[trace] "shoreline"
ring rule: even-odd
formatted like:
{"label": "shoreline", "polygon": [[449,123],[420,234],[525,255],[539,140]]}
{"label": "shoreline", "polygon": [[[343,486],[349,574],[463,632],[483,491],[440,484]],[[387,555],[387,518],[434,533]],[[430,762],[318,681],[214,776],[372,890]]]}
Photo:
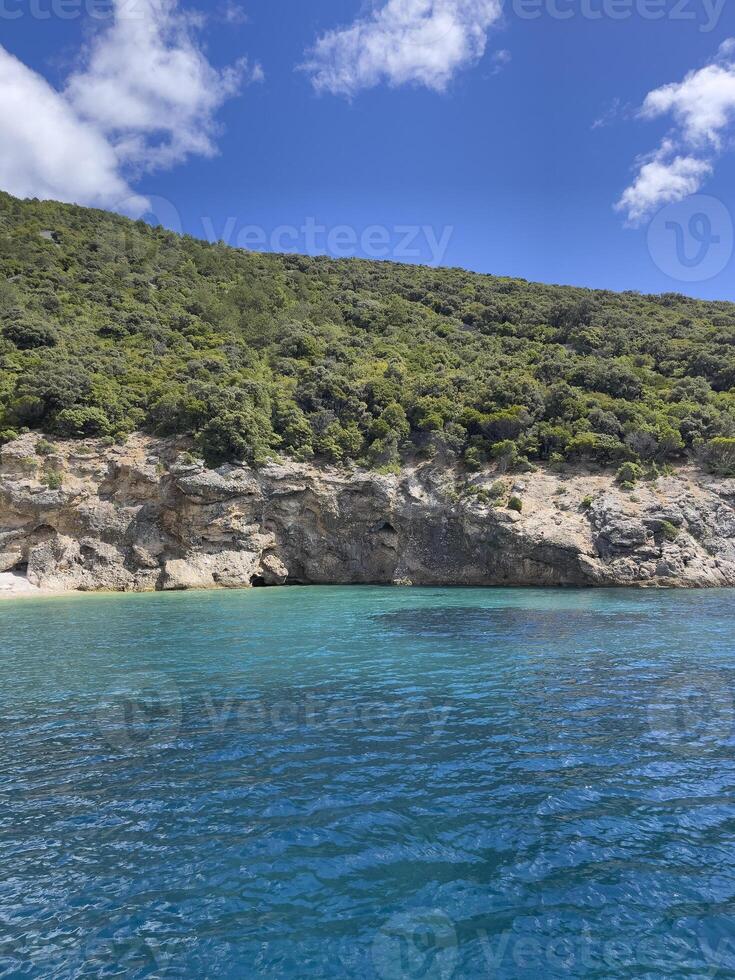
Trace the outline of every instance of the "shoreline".
{"label": "shoreline", "polygon": [[[694,592],[729,591],[735,588],[727,585],[709,586],[637,582],[613,584],[579,584],[500,583],[482,584],[460,583],[422,583],[400,584],[381,582],[320,582],[316,583],[292,583],[270,586],[268,591],[280,591],[286,588],[299,589],[328,588],[383,588],[398,591],[417,589],[453,589],[514,590],[519,589],[593,593],[606,591],[631,590],[642,592]],[[26,582],[25,586],[19,583],[15,588],[3,584],[9,573],[0,573],[0,602],[16,600],[92,596],[135,596],[174,595],[249,592],[256,591],[254,586],[225,587],[221,586],[208,587],[196,586],[179,589],[141,589],[137,590],[115,589],[49,589],[33,586],[19,576],[12,576]]]}
{"label": "shoreline", "polygon": [[79,594],[76,590],[46,589],[32,585],[25,577],[12,572],[0,573],[0,601],[7,600],[48,597]]}

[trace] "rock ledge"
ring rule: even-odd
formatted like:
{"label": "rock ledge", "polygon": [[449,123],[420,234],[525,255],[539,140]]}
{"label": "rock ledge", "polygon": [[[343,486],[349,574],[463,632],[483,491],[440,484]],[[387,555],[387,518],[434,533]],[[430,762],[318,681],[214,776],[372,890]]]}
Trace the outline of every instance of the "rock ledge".
{"label": "rock ledge", "polygon": [[[285,460],[254,471],[242,466],[225,466],[215,471],[190,461],[181,441],[132,436],[124,446],[105,447],[98,441],[55,443],[51,455],[39,456],[37,434],[29,434],[3,447],[0,456],[0,574],[22,575],[31,590],[136,591],[248,587],[289,583],[334,584],[650,586],[714,587],[735,585],[735,481],[716,479],[690,467],[626,493],[608,475],[560,474],[542,470],[518,480],[508,477],[506,498],[493,499],[498,473],[465,474],[424,462],[389,476],[354,469],[314,466]],[[505,507],[510,492],[523,498],[521,514]]]}

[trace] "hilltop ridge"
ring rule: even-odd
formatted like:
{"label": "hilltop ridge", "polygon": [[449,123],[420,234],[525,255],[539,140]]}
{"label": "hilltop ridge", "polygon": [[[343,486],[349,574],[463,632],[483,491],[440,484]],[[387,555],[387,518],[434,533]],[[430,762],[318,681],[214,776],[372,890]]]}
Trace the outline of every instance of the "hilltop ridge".
{"label": "hilltop ridge", "polygon": [[195,451],[211,465],[234,460],[257,466],[277,452],[298,461],[349,462],[390,473],[406,462],[437,457],[478,471],[489,464],[520,472],[538,463],[631,466],[649,473],[697,457],[728,476],[735,463],[735,304],[699,301],[674,294],[652,296],[537,284],[450,269],[289,255],[249,253],[175,234],[105,212],[49,202],[21,201],[0,193],[0,440],[8,441],[29,428],[62,438],[101,437],[111,441],[139,430],[155,436],[189,435]]}

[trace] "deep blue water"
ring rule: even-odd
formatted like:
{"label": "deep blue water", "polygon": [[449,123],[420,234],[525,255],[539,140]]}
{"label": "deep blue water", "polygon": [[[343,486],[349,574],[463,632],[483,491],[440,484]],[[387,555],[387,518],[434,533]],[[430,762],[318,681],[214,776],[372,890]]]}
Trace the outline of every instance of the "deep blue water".
{"label": "deep blue water", "polygon": [[327,978],[624,977],[735,976],[735,763],[733,758],[735,609],[731,592],[287,588],[228,593],[64,598],[0,602],[1,647],[0,974],[15,977],[238,977]]}

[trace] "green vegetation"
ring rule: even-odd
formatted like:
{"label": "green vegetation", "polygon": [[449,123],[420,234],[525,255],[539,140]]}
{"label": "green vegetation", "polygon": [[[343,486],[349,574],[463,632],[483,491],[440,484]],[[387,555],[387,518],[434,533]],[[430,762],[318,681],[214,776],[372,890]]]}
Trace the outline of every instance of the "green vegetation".
{"label": "green vegetation", "polygon": [[663,521],[661,527],[661,532],[666,541],[672,542],[676,540],[679,534],[679,530],[675,525],[668,521]]}
{"label": "green vegetation", "polygon": [[735,438],[729,437],[718,437],[709,441],[705,448],[705,460],[710,469],[717,474],[725,476],[735,476]]}
{"label": "green vegetation", "polygon": [[627,461],[619,468],[616,474],[616,480],[625,486],[633,486],[642,478],[643,474],[642,467],[637,463],[631,461]]}
{"label": "green vegetation", "polygon": [[474,498],[480,503],[486,505],[492,505],[496,499],[491,490],[487,488],[470,484],[465,487],[465,492],[469,497]]}
{"label": "green vegetation", "polygon": [[63,483],[63,475],[61,472],[54,470],[49,470],[42,475],[41,480],[49,489],[54,490],[60,489]]}
{"label": "green vegetation", "polygon": [[523,509],[523,501],[519,497],[515,496],[511,496],[508,502],[508,509],[512,510],[518,513],[521,513]]}
{"label": "green vegetation", "polygon": [[[234,458],[257,464],[276,451],[300,459],[353,460],[389,473],[408,455],[462,460],[474,471],[494,460],[501,471],[520,472],[543,460],[554,465],[659,466],[695,455],[720,474],[735,475],[735,304],[691,300],[680,295],[644,296],[540,285],[449,269],[434,269],[365,261],[252,254],[183,237],[99,211],[38,201],[22,202],[0,193],[0,441],[28,427],[61,437],[100,437],[115,441],[137,428],[156,434],[190,434],[208,463]],[[54,242],[39,234],[50,227]]]}
{"label": "green vegetation", "polygon": [[41,456],[48,456],[53,454],[54,450],[53,444],[42,438],[36,442],[36,453]]}

